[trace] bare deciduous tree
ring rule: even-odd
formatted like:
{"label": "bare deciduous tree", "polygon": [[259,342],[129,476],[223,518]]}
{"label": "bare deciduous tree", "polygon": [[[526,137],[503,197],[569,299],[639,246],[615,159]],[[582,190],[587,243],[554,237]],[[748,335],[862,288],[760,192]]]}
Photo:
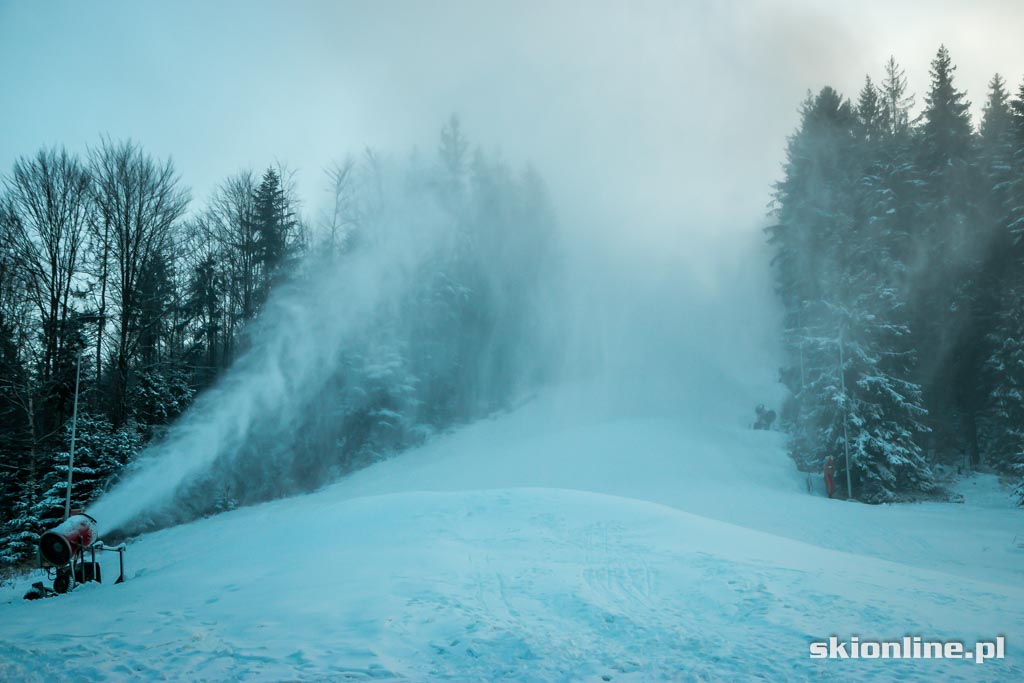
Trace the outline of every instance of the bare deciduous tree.
{"label": "bare deciduous tree", "polygon": [[178,177],[170,159],[159,163],[131,141],[115,143],[105,138],[99,147],[90,152],[91,168],[95,186],[95,198],[102,220],[109,229],[110,283],[111,302],[116,306],[117,336],[115,352],[116,371],[113,416],[115,425],[122,423],[127,414],[126,401],[130,360],[135,356],[142,337],[140,287],[146,270],[162,258],[173,245],[173,233],[176,223],[184,214],[190,198],[188,190],[180,186]]}
{"label": "bare deciduous tree", "polygon": [[44,342],[39,367],[44,384],[52,379],[69,349],[66,337],[69,333],[69,317],[73,312],[71,301],[75,284],[81,268],[81,256],[86,237],[86,228],[91,205],[89,199],[90,177],[83,165],[63,149],[44,150],[32,158],[20,158],[15,162],[12,173],[5,179],[7,194],[6,218],[14,266],[21,271],[26,288],[40,319]]}

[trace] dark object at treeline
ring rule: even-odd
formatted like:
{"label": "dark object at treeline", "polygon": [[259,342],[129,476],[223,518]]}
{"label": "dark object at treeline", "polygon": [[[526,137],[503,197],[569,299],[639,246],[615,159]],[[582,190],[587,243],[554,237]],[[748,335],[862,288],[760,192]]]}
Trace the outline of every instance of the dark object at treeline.
{"label": "dark object at treeline", "polygon": [[774,410],[767,410],[763,404],[759,404],[755,409],[757,417],[753,425],[753,429],[758,430],[770,430],[776,418],[776,414]]}

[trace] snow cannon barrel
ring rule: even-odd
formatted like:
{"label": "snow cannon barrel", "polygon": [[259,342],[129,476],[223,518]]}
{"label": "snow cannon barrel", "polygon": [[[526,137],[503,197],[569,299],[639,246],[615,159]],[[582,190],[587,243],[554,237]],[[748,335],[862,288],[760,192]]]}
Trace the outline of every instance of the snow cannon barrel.
{"label": "snow cannon barrel", "polygon": [[87,514],[80,513],[72,515],[61,524],[44,533],[40,540],[40,552],[46,561],[55,566],[65,566],[76,556],[91,544],[96,539],[96,520]]}

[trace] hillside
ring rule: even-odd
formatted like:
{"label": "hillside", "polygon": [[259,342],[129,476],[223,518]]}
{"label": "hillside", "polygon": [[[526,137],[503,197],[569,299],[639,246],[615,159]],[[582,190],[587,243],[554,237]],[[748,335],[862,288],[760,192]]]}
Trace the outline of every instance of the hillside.
{"label": "hillside", "polygon": [[[429,679],[482,680],[1021,680],[1024,676],[1018,653],[1024,630],[1024,553],[1014,545],[1021,518],[993,479],[980,476],[955,482],[966,502],[869,507],[807,494],[805,481],[783,454],[780,435],[714,423],[698,410],[678,415],[619,417],[568,409],[565,392],[542,397],[513,413],[469,426],[310,495],[248,508],[144,536],[131,544],[127,557],[129,581],[122,585],[88,585],[67,596],[31,603],[18,599],[29,581],[5,588],[0,607],[0,678],[7,680],[113,679],[273,680]],[[821,661],[808,658],[808,642],[833,634],[882,639],[911,635],[972,641],[1006,635],[1007,659],[978,665],[961,661]]]}

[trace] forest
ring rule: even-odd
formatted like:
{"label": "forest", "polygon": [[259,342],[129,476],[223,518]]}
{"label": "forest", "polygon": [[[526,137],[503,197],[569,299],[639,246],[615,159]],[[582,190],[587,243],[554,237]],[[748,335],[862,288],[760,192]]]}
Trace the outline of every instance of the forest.
{"label": "forest", "polygon": [[[223,465],[188,483],[185,519],[312,488],[454,425],[503,408],[545,373],[535,356],[525,356],[542,335],[530,311],[535,297],[552,292],[548,274],[558,258],[553,236],[554,216],[542,179],[533,169],[513,169],[496,154],[474,151],[454,116],[442,128],[436,154],[415,153],[402,162],[388,159],[371,149],[345,157],[324,172],[327,208],[309,217],[295,189],[295,173],[280,163],[227,176],[202,205],[196,204],[170,159],[155,159],[137,142],[103,137],[81,157],[57,146],[17,160],[0,184],[0,511],[0,564],[13,568],[34,562],[38,534],[64,517],[70,451],[75,442],[71,507],[88,506],[148,445],[159,442],[173,422],[265,336],[260,320],[281,292],[304,291],[328,271],[348,269],[397,220],[393,206],[417,207],[446,229],[414,263],[414,280],[389,316],[377,316],[362,342],[333,349],[330,367],[296,425],[247,441],[246,449],[262,448],[259,476]],[[358,298],[359,292],[336,292],[336,296]]]}
{"label": "forest", "polygon": [[784,308],[784,364],[780,378],[792,394],[780,413],[792,456],[802,470],[821,472],[827,458],[835,465],[838,496],[876,503],[942,495],[936,469],[995,471],[1015,483],[1017,499],[1024,504],[1024,158],[1024,82],[1014,96],[1001,76],[991,77],[981,119],[975,126],[966,93],[956,87],[954,63],[947,49],[941,46],[930,65],[930,85],[918,114],[903,70],[891,57],[879,83],[868,76],[854,103],[828,86],[802,103],[800,128],[789,139],[783,179],[775,187],[772,225],[767,228],[778,291]]}
{"label": "forest", "polygon": [[[372,309],[360,331],[317,360],[325,369],[285,418],[253,421],[245,440],[180,490],[172,523],[317,487],[447,429],[510,407],[539,386],[559,360],[551,329],[538,313],[560,298],[555,212],[540,174],[473,147],[454,116],[442,128],[433,152],[395,160],[368,148],[333,165],[322,174],[326,192],[311,213],[297,191],[296,172],[281,163],[231,173],[199,204],[169,159],[154,158],[136,141],[102,137],[81,156],[56,146],[16,160],[0,181],[0,511],[0,564],[18,568],[34,561],[37,535],[64,515],[70,453],[74,444],[72,507],[88,506],[188,411],[203,410],[202,399],[274,329],[288,326],[295,292],[314,291],[329,273],[352,269],[388,235],[418,252],[406,265],[413,285],[401,288],[385,310]],[[877,504],[945,496],[940,470],[985,470],[1007,477],[1024,505],[1024,86],[1014,94],[1000,75],[992,77],[980,121],[973,122],[966,93],[958,89],[951,54],[942,46],[931,63],[931,83],[919,109],[902,68],[891,58],[877,82],[868,76],[854,103],[829,86],[807,96],[789,144],[766,230],[783,318],[782,382],[789,391],[778,420],[797,466],[808,473],[834,466],[838,496]],[[411,217],[444,227],[434,235],[394,233],[394,224],[415,225]],[[360,300],[367,293],[343,288],[323,296]]]}

